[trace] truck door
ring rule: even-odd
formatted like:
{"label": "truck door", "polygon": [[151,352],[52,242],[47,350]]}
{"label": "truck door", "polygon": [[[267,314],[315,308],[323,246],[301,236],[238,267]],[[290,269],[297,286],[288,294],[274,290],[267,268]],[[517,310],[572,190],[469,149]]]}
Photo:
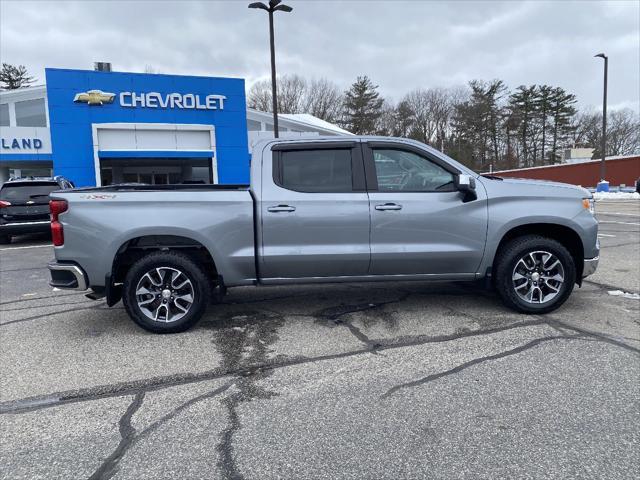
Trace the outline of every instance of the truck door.
{"label": "truck door", "polygon": [[370,258],[369,235],[369,203],[365,185],[363,160],[359,142],[316,142],[279,145],[274,146],[269,159],[268,151],[263,160],[260,210],[262,245],[260,260],[260,275],[263,280],[285,278],[354,276],[367,274]]}
{"label": "truck door", "polygon": [[369,273],[373,275],[398,274],[419,274],[454,275],[475,273],[483,256],[486,238],[487,222],[486,196],[482,188],[476,189],[478,199],[465,202],[463,194],[456,189],[454,182],[455,168],[429,153],[411,145],[391,142],[369,142],[363,146],[370,200],[372,260]]}

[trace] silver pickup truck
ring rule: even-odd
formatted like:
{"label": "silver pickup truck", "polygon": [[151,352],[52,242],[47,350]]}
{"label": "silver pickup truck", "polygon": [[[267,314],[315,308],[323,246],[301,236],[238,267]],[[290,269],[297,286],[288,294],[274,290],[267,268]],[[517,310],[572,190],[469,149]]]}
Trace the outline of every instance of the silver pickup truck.
{"label": "silver pickup truck", "polygon": [[569,185],[482,176],[422,143],[404,139],[372,137],[336,137],[292,140],[265,140],[255,146],[251,159],[251,185],[124,185],[70,190],[51,194],[51,219],[56,261],[50,264],[51,286],[80,290],[91,289],[90,298],[105,298],[110,307],[122,299],[129,315],[139,326],[157,333],[181,332],[196,324],[208,305],[232,286],[404,280],[460,281],[489,280],[507,306],[524,313],[545,313],[560,307],[581,280],[596,270],[599,248],[591,194],[585,189]]}

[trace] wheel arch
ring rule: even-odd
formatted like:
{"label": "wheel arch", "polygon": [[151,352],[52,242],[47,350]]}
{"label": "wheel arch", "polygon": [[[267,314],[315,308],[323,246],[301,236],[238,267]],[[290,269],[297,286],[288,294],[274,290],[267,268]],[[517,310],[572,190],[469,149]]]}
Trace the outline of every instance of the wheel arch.
{"label": "wheel arch", "polygon": [[197,263],[203,267],[212,284],[212,288],[223,282],[214,258],[208,248],[200,242],[190,237],[179,235],[153,234],[149,235],[143,235],[131,238],[122,243],[116,252],[109,272],[105,280],[107,305],[112,306],[122,298],[122,284],[127,271],[137,260],[154,251],[169,250],[177,250],[188,255]]}
{"label": "wheel arch", "polygon": [[499,253],[504,247],[508,243],[513,239],[528,235],[537,235],[555,240],[562,244],[570,253],[574,261],[576,272],[576,284],[581,285],[582,273],[584,258],[584,247],[580,235],[573,229],[566,225],[540,222],[542,223],[532,223],[522,224],[512,227],[503,234],[497,246],[492,263],[492,270],[495,271],[496,263],[498,259]]}

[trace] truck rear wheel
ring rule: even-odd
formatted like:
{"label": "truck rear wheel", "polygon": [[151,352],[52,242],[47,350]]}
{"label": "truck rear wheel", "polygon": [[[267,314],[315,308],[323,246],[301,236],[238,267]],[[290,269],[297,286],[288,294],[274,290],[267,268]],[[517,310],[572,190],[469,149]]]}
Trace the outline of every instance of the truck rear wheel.
{"label": "truck rear wheel", "polygon": [[561,306],[571,294],[576,278],[576,270],[574,260],[569,251],[557,241],[537,235],[527,235],[513,240],[503,247],[498,253],[495,272],[495,285],[498,293],[507,306],[522,313],[537,314],[550,312]]}
{"label": "truck rear wheel", "polygon": [[210,300],[210,283],[202,269],[187,255],[173,251],[158,251],[142,257],[131,267],[124,280],[123,303],[132,320],[146,330],[156,333],[175,333],[185,331],[197,323],[203,315]]}

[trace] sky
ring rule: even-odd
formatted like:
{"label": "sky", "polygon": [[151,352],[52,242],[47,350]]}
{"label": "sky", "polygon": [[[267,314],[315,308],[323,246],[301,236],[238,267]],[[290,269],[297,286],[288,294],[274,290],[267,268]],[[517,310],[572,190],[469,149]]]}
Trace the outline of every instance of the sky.
{"label": "sky", "polygon": [[[473,79],[503,79],[511,89],[523,84],[548,84],[562,87],[576,95],[582,108],[602,108],[603,61],[593,55],[604,51],[609,57],[609,109],[629,107],[640,113],[640,0],[609,1],[447,1],[386,1],[286,0],[293,13],[276,13],[275,24],[278,74],[297,74],[310,78],[326,77],[346,89],[358,75],[368,75],[392,101],[399,101],[405,93],[416,88],[459,86]],[[92,69],[94,61],[111,62],[115,71],[143,71],[149,66],[157,73],[239,77],[246,78],[247,86],[270,75],[267,12],[247,8],[248,0],[214,1],[110,1],[88,0],[81,2],[0,0],[0,61],[24,66],[43,84],[45,67]]]}

